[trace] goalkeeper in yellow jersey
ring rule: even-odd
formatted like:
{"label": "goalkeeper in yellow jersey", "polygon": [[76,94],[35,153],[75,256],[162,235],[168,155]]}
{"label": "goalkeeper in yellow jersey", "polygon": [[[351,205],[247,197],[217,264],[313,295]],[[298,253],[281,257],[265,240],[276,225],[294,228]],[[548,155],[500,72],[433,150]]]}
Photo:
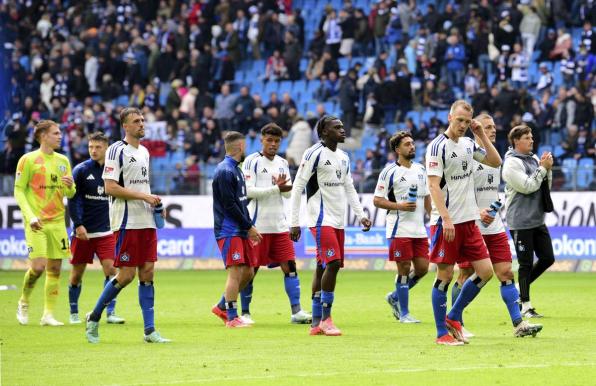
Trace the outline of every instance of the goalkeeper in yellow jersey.
{"label": "goalkeeper in yellow jersey", "polygon": [[25,274],[22,291],[17,310],[17,318],[20,324],[26,325],[28,321],[28,310],[30,295],[38,279],[45,270],[46,274],[44,311],[40,325],[59,326],[64,324],[54,318],[53,313],[58,296],[59,280],[62,259],[70,257],[69,241],[65,226],[65,216],[64,197],[72,198],[76,192],[69,161],[64,155],[54,152],[60,147],[62,134],[58,124],[49,120],[42,120],[35,126],[34,137],[40,144],[40,149],[24,154],[19,160],[16,173],[14,195],[23,215],[26,242],[29,251],[30,267]]}

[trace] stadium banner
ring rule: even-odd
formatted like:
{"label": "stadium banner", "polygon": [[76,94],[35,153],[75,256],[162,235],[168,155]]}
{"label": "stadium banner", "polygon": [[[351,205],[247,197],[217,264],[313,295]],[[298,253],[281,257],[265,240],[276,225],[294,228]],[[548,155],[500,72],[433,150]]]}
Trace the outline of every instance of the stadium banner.
{"label": "stadium banner", "polygon": [[[596,227],[596,208],[594,192],[553,192],[552,196],[554,205],[554,211],[546,216],[546,226],[567,226],[571,227],[586,226]],[[162,199],[167,210],[166,228],[205,228],[209,229],[213,228],[212,196],[164,196]],[[23,226],[21,212],[13,197],[0,197],[0,228],[13,229],[21,229]],[[384,227],[386,211],[373,206],[373,194],[361,194],[360,198],[365,212],[376,227]],[[346,221],[349,226],[357,226],[357,220],[352,210],[348,207]],[[306,227],[306,206],[303,201],[300,214],[301,226]],[[284,200],[286,207],[286,213],[289,213],[289,200]],[[505,211],[500,214],[505,218]],[[504,202],[504,194],[500,195]]]}
{"label": "stadium banner", "polygon": [[[166,228],[158,231],[158,268],[163,269],[222,269],[223,265],[217,245],[214,238],[212,229],[200,228]],[[593,235],[593,227],[551,227],[550,230],[553,241],[553,247],[557,262],[550,270],[568,272],[573,271],[596,272],[596,239]],[[395,270],[395,265],[387,261],[387,242],[384,228],[374,227],[368,232],[364,232],[359,228],[350,227],[345,230],[345,267],[349,269],[372,270]],[[23,229],[0,229],[0,269],[26,269],[28,249],[25,242]],[[316,247],[316,242],[308,229],[303,229],[301,240],[295,244],[298,267],[305,269],[314,268],[314,258]],[[515,257],[514,245],[510,239],[510,248]],[[95,268],[100,268],[96,261]],[[65,270],[69,264],[64,264]]]}

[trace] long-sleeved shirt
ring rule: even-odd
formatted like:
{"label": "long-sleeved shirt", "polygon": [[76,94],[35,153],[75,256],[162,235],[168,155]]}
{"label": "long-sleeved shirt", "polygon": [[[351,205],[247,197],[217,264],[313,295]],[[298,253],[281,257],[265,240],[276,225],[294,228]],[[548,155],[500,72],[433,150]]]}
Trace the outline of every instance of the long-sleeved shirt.
{"label": "long-sleeved shirt", "polygon": [[61,181],[61,177],[72,175],[71,167],[67,158],[63,155],[58,153],[47,154],[39,150],[24,154],[18,162],[15,180],[14,195],[23,215],[26,224],[30,223],[32,219],[36,218],[44,222],[64,221],[65,208],[63,201],[64,196],[69,198],[73,197],[76,191],[76,184],[68,187]]}
{"label": "long-sleeved shirt", "polygon": [[247,191],[243,173],[239,167],[239,162],[227,155],[221,163],[216,168],[212,184],[213,198],[214,230],[216,240],[224,238],[238,236],[238,237],[247,238],[248,230],[253,226],[247,207]]}
{"label": "long-sleeved shirt", "polygon": [[307,227],[329,226],[338,229],[343,229],[345,225],[346,201],[348,201],[360,221],[364,216],[364,212],[354,185],[350,170],[350,163],[348,155],[340,149],[333,151],[320,142],[306,150],[304,154],[294,182],[291,197],[291,219],[290,226],[295,227],[300,225],[299,216],[302,192],[306,187],[307,199]]}
{"label": "long-sleeved shirt", "polygon": [[73,178],[77,187],[75,195],[68,201],[69,207],[69,214],[75,228],[81,225],[85,227],[89,238],[100,237],[111,234],[109,212],[109,198],[105,192],[104,182],[102,178],[103,166],[96,161],[89,159],[76,166],[73,171]]}
{"label": "long-sleeved shirt", "polygon": [[544,206],[540,189],[542,183],[545,177],[548,178],[549,188],[552,183],[552,171],[548,171],[543,167],[539,165],[539,158],[535,155],[531,153],[527,155],[519,153],[514,150],[510,149],[505,156],[505,160],[503,166],[503,179],[506,183],[505,187],[507,211],[506,217],[508,225],[511,230],[530,229],[543,225],[545,216]]}

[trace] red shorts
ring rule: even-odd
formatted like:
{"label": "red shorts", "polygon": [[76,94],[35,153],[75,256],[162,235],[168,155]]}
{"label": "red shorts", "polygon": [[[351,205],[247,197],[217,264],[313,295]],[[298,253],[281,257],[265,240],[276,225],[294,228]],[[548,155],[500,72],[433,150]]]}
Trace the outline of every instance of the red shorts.
{"label": "red shorts", "polygon": [[396,237],[391,239],[389,250],[389,260],[399,262],[412,260],[415,257],[423,257],[428,259],[428,250],[429,246],[427,238]]}
{"label": "red shorts", "polygon": [[445,242],[443,234],[443,228],[441,224],[437,225],[431,225],[431,246],[430,261],[436,264],[440,263],[453,265],[456,263],[481,260],[490,257],[481,234],[478,228],[473,220],[466,222],[454,225],[455,229],[455,239],[450,242]]}
{"label": "red shorts", "polygon": [[341,262],[340,266],[343,267],[344,259],[344,229],[338,229],[328,226],[323,226],[321,227],[311,227],[310,230],[316,242],[316,254],[317,262],[324,266],[331,261],[340,260]]}
{"label": "red shorts", "polygon": [[262,234],[263,238],[260,243],[252,247],[253,251],[252,252],[257,259],[260,266],[265,266],[273,264],[278,265],[283,262],[291,261],[295,260],[295,253],[293,243],[289,236],[289,232],[282,233]]}
{"label": "red shorts", "polygon": [[139,267],[148,262],[153,262],[157,261],[157,234],[156,229],[148,228],[144,229],[126,229],[114,232],[114,237],[116,241],[115,256],[114,266],[117,267],[125,266],[130,267]]}
{"label": "red shorts", "polygon": [[232,237],[228,237],[217,240],[217,244],[222,254],[222,259],[226,268],[235,265],[247,265],[253,267],[258,267],[258,260],[253,252],[253,246],[250,240],[235,236]]}
{"label": "red shorts", "polygon": [[[490,235],[483,235],[484,242],[488,250],[489,255],[492,264],[495,264],[505,262],[512,262],[512,257],[508,241],[507,233],[503,232],[503,233],[494,234]],[[471,262],[463,262],[458,264],[460,269],[472,268]]]}
{"label": "red shorts", "polygon": [[92,264],[94,255],[95,253],[100,260],[108,259],[113,260],[115,259],[114,253],[115,249],[115,239],[113,234],[100,237],[92,238],[88,240],[84,240],[73,237],[71,243],[72,258],[70,260],[70,264]]}

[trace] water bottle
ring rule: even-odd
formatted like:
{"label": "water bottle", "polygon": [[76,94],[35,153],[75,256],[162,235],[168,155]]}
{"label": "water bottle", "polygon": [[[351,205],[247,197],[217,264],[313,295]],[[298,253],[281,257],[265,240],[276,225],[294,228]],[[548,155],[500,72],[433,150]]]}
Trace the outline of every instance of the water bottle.
{"label": "water bottle", "polygon": [[414,202],[414,204],[417,200],[417,185],[411,185],[408,192],[408,202]]}
{"label": "water bottle", "polygon": [[154,213],[153,213],[156,226],[159,229],[163,228],[165,224],[164,218],[162,217],[163,209],[163,204],[160,202],[154,209]]}
{"label": "water bottle", "polygon": [[[487,214],[493,218],[495,218],[497,213],[500,209],[502,206],[502,204],[500,200],[497,200],[490,204],[490,210]],[[488,227],[490,225],[484,224],[483,223],[484,227]]]}

